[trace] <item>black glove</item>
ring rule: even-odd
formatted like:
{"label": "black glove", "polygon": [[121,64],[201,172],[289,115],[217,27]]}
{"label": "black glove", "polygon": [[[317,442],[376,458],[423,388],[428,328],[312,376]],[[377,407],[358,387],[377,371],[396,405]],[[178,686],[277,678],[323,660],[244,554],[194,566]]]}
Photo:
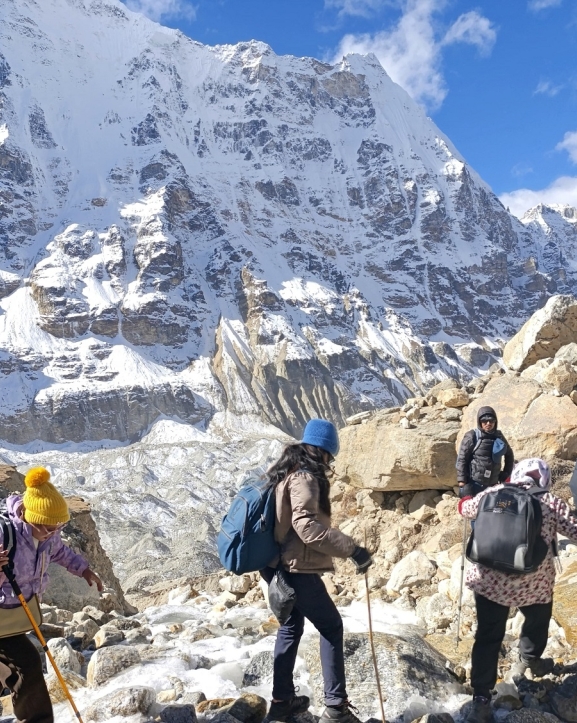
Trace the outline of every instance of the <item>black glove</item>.
{"label": "black glove", "polygon": [[459,496],[461,499],[465,497],[471,496],[475,496],[475,488],[473,483],[467,483],[459,488]]}
{"label": "black glove", "polygon": [[503,483],[510,477],[510,474],[508,474],[504,471],[501,471],[498,476],[498,482]]}
{"label": "black glove", "polygon": [[373,564],[373,560],[367,549],[358,545],[351,556],[351,557],[356,567],[356,573],[363,573]]}

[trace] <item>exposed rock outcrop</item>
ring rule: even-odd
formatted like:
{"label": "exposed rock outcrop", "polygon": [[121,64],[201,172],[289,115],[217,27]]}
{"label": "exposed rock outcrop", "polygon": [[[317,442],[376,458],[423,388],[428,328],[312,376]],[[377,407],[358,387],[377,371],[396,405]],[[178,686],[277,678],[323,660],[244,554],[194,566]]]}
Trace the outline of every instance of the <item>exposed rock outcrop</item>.
{"label": "exposed rock outcrop", "polygon": [[[374,640],[378,667],[383,688],[386,693],[385,714],[388,721],[402,720],[402,715],[406,709],[408,700],[411,696],[420,695],[441,704],[451,696],[463,690],[453,675],[448,671],[446,659],[416,634],[407,633],[403,635],[389,635],[385,633],[375,633]],[[365,719],[374,714],[376,691],[375,677],[368,635],[354,634],[345,634],[345,666],[348,686],[354,693],[354,701],[360,712],[360,718]],[[309,670],[316,704],[321,705],[323,700],[322,677],[317,641],[305,651],[305,658]]]}
{"label": "exposed rock outcrop", "polygon": [[[21,446],[37,439],[52,443],[140,439],[157,419],[167,417],[195,424],[218,413],[255,414],[297,437],[310,416],[329,417],[340,425],[353,413],[400,404],[447,376],[462,383],[499,359],[501,345],[553,292],[577,292],[577,241],[574,209],[541,207],[522,223],[508,212],[437,127],[371,56],[349,55],[334,66],[309,58],[277,57],[266,44],[255,42],[211,48],[179,36],[109,0],[94,4],[57,1],[30,5],[19,0],[9,3],[0,32],[3,62],[0,108],[0,289],[4,319],[0,332],[0,438]],[[108,153],[93,152],[89,174],[84,151],[71,141],[67,122],[52,106],[58,95],[83,132],[83,149],[107,147]],[[85,40],[72,61],[64,63],[59,49],[68,46],[70,26]],[[93,104],[86,94],[92,72],[100,78],[101,103]],[[447,406],[460,410],[468,401],[459,390],[445,392]],[[120,64],[107,52],[111,43],[127,54]],[[191,67],[205,67],[207,75],[188,72]],[[44,36],[39,43],[31,24]]]}
{"label": "exposed rock outcrop", "polygon": [[[372,415],[360,424],[346,427],[340,431],[341,448],[336,463],[336,472],[339,477],[357,487],[388,491],[451,488],[455,483],[455,442],[460,426],[460,414],[453,420],[446,417],[445,407],[440,404],[436,407],[410,407],[417,412],[386,411]],[[409,417],[413,422],[418,419],[418,424],[409,422]],[[402,427],[403,419],[409,423]]]}
{"label": "exposed rock outcrop", "polygon": [[553,357],[564,346],[573,342],[577,339],[577,300],[572,296],[554,296],[526,322],[517,334],[506,344],[503,354],[503,361],[507,367],[515,371],[522,371],[542,359]]}

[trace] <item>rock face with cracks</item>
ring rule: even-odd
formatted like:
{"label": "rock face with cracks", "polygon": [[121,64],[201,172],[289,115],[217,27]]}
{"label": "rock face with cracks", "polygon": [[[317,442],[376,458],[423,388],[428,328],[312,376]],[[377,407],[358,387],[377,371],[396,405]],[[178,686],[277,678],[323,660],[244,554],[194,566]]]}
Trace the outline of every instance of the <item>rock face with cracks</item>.
{"label": "rock face with cracks", "polygon": [[[355,412],[399,404],[447,376],[463,381],[499,359],[501,343],[553,294],[577,291],[577,245],[574,208],[540,206],[521,221],[510,214],[434,123],[389,76],[374,56],[349,55],[332,66],[311,58],[279,57],[263,42],[207,47],[154,23],[117,0],[86,2],[15,0],[6,5],[0,36],[0,299],[3,305],[0,332],[0,438],[21,446],[37,439],[52,443],[140,439],[156,420],[168,417],[192,424],[205,423],[217,412],[258,416],[297,437],[310,417],[329,417],[340,425]],[[82,133],[82,144],[72,141],[70,118]],[[465,404],[465,395],[450,393],[455,410]],[[69,44],[71,33],[79,41],[73,53]]]}
{"label": "rock face with cracks", "polygon": [[426,413],[418,425],[405,428],[400,425],[401,413],[375,414],[362,424],[345,427],[340,433],[341,448],[336,461],[337,475],[354,486],[388,491],[451,488],[455,483],[455,441],[460,428],[459,422],[447,420],[440,409],[432,413]]}

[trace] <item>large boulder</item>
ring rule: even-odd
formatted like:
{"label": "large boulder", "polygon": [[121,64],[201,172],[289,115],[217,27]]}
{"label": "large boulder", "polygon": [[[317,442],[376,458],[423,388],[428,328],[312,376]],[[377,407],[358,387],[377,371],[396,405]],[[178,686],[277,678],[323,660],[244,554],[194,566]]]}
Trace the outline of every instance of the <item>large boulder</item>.
{"label": "large boulder", "polygon": [[460,426],[459,422],[443,419],[440,411],[427,414],[416,428],[405,428],[399,425],[399,414],[377,414],[363,424],[346,427],[339,432],[341,448],[336,463],[336,474],[345,481],[356,487],[390,491],[451,488],[455,483],[455,441]]}
{"label": "large boulder", "polygon": [[[550,387],[557,390],[560,394],[569,395],[573,390],[577,384],[577,368],[567,360],[565,359],[554,358],[550,364],[546,364],[533,375],[534,379],[545,387]],[[523,372],[523,375],[535,369],[536,364],[534,367],[530,367]]]}
{"label": "large boulder", "polygon": [[535,380],[508,374],[490,380],[481,396],[472,402],[465,410],[461,430],[457,438],[457,447],[466,431],[476,426],[477,413],[480,407],[488,405],[494,407],[498,416],[499,428],[503,431],[513,450],[516,459],[527,457],[535,457],[573,459],[577,458],[577,407],[569,397],[545,394],[542,386]]}
{"label": "large boulder", "polygon": [[506,366],[515,371],[520,371],[534,364],[541,359],[553,357],[561,347],[577,340],[577,299],[571,295],[552,296],[543,308],[534,313],[515,336],[506,344],[503,354],[503,360]]}
{"label": "large boulder", "polygon": [[573,557],[570,562],[564,561],[564,571],[557,577],[553,599],[553,616],[556,621],[563,629],[570,645],[577,646],[577,558]]}
{"label": "large boulder", "polygon": [[[52,670],[45,678],[46,685],[53,705],[68,700],[55,673]],[[81,675],[70,670],[62,669],[60,673],[65,682],[68,689],[74,695],[73,691],[86,687],[86,680]]]}
{"label": "large boulder", "polygon": [[49,649],[57,665],[59,670],[69,670],[80,675],[82,667],[78,654],[64,638],[52,638],[46,642]]}
{"label": "large boulder", "polygon": [[437,400],[446,407],[451,408],[461,408],[465,406],[469,403],[469,396],[466,390],[460,388],[444,389],[440,391],[437,396]]}
{"label": "large boulder", "polygon": [[113,594],[104,593],[101,597],[95,586],[89,586],[84,579],[73,576],[62,567],[54,563],[49,566],[50,582],[43,596],[44,602],[66,610],[77,611],[89,605],[99,608],[105,608],[107,599],[113,599],[112,608],[119,612],[132,613],[137,611],[125,599],[121,586],[114,573],[111,561],[102,546],[97,528],[91,513],[90,504],[80,497],[67,497],[71,518],[70,522],[64,529],[62,535],[65,543],[87,560],[93,570],[97,572],[105,585]]}
{"label": "large boulder", "polygon": [[[382,689],[386,696],[385,707],[386,720],[390,723],[401,721],[410,701],[416,694],[436,704],[441,704],[457,693],[464,691],[447,668],[447,660],[416,633],[409,633],[399,636],[383,633],[374,633],[375,649]],[[347,686],[351,694],[351,701],[359,708],[361,721],[370,717],[381,718],[378,702],[375,675],[368,634],[347,633],[344,638],[345,663]],[[314,703],[319,706],[323,704],[323,682],[318,643],[308,645],[304,652],[313,692]]]}
{"label": "large boulder", "polygon": [[403,589],[429,582],[436,572],[436,567],[422,551],[414,550],[405,557],[395,564],[391,571],[390,577],[387,586],[387,591],[398,593]]}
{"label": "large boulder", "polygon": [[141,662],[141,658],[138,651],[135,647],[117,645],[98,649],[91,658],[87,670],[87,679],[90,686],[95,687],[101,685],[117,674],[128,668]]}
{"label": "large boulder", "polygon": [[97,700],[87,708],[84,714],[84,718],[89,721],[107,721],[116,716],[132,716],[138,714],[146,714],[150,709],[156,700],[156,694],[153,688],[142,686],[136,686],[132,687],[119,689]]}

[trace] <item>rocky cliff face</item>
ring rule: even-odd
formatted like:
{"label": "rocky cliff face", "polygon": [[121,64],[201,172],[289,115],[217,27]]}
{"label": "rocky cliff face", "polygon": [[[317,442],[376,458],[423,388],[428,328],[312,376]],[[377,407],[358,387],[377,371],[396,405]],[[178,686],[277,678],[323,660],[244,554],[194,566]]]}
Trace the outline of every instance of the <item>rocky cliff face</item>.
{"label": "rocky cliff face", "polygon": [[0,37],[0,383],[4,402],[0,419],[0,438],[19,445],[38,438],[51,443],[101,439],[135,440],[162,414],[194,424],[221,410],[259,416],[295,435],[309,416],[329,416],[337,422],[359,410],[392,405],[448,376],[463,379],[490,365],[500,345],[554,290],[575,290],[575,230],[570,210],[544,209],[522,224],[509,214],[441,132],[388,76],[374,57],[350,56],[334,67],[309,58],[278,57],[266,45],[254,42],[210,49],[132,13],[116,0],[7,0]]}

